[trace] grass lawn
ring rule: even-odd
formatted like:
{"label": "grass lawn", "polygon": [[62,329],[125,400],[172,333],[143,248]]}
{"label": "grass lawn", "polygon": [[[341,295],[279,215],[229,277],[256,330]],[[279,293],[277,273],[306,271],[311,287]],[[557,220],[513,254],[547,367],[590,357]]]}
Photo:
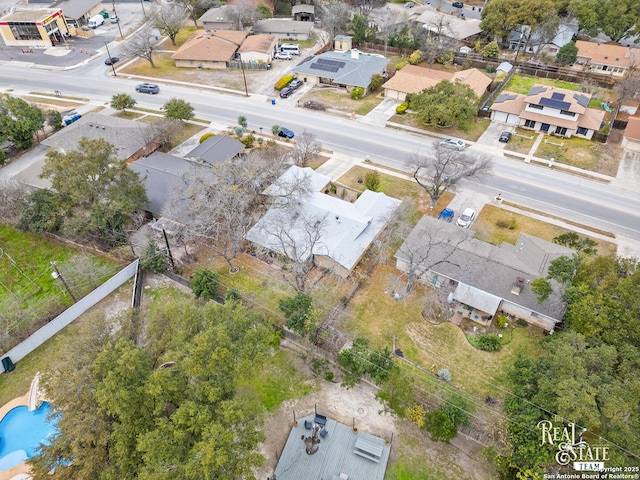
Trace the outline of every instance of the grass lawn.
{"label": "grass lawn", "polygon": [[534,85],[538,84],[547,85],[574,91],[580,91],[580,84],[558,80],[518,75],[514,75],[507,85],[505,86],[504,90],[526,95]]}
{"label": "grass lawn", "polygon": [[314,88],[300,100],[301,103],[313,100],[322,103],[328,108],[350,113],[354,112],[359,115],[365,115],[375,108],[378,104],[382,102],[383,98],[376,93],[369,94],[359,100],[352,99],[345,89],[336,89]]}
{"label": "grass lawn", "polygon": [[425,131],[432,132],[439,134],[471,141],[477,141],[479,137],[483,134],[490,124],[490,119],[476,117],[472,123],[464,130],[456,126],[452,127],[442,128],[432,125],[423,125],[418,119],[415,114],[409,113],[401,115],[394,115],[389,121],[421,129]]}
{"label": "grass lawn", "polygon": [[[542,337],[542,332],[534,328],[515,328],[512,341],[499,352],[486,352],[478,350],[471,346],[460,328],[448,322],[436,325],[426,322],[421,313],[424,304],[431,299],[432,292],[430,287],[417,284],[412,294],[396,300],[388,293],[392,290],[403,291],[406,280],[393,266],[378,266],[368,278],[367,286],[359,291],[349,305],[349,314],[343,328],[353,337],[366,336],[374,348],[387,346],[391,347],[391,336],[396,335],[396,345],[403,351],[406,358],[428,369],[448,368],[452,375],[452,382],[464,391],[482,399],[487,396],[503,397],[501,389],[507,387],[506,371],[518,354],[537,355],[541,351],[537,340]],[[449,390],[448,386],[430,376],[424,375],[424,380],[430,390],[440,389]]]}
{"label": "grass lawn", "polygon": [[[473,225],[473,229],[477,231],[476,238],[495,245],[499,245],[504,242],[515,244],[520,233],[526,233],[550,241],[562,234],[571,231],[564,228],[492,205],[485,205],[479,214]],[[598,244],[598,253],[604,255],[616,252],[616,245],[610,242],[593,238]],[[498,226],[499,221],[508,227],[502,227]]]}
{"label": "grass lawn", "polygon": [[54,98],[44,98],[28,95],[20,97],[24,100],[30,103],[34,103],[40,105],[53,105],[63,107],[68,107],[70,108],[75,107],[83,103],[82,101],[67,100]]}
{"label": "grass lawn", "polygon": [[536,139],[538,134],[529,130],[523,129],[518,127],[515,134],[511,138],[507,146],[505,146],[505,149],[510,150],[521,153],[526,154],[530,151]]}
{"label": "grass lawn", "polygon": [[116,113],[115,112],[114,116],[125,119],[130,120],[135,120],[143,116],[144,114],[142,113],[130,111],[120,111]]}
{"label": "grass lawn", "polygon": [[536,151],[535,156],[546,159],[554,158],[556,162],[565,164],[591,171],[596,171],[605,148],[603,144],[585,139],[575,137],[569,138],[545,137]]}
{"label": "grass lawn", "polygon": [[[380,191],[391,197],[400,199],[411,203],[415,208],[417,213],[416,224],[419,219],[420,215],[424,214],[432,216],[436,216],[440,211],[450,203],[454,196],[451,192],[446,192],[441,196],[436,207],[431,207],[431,201],[424,191],[415,181],[386,174],[381,172],[381,184]],[[364,191],[363,179],[369,169],[364,167],[355,166],[338,180],[341,183],[356,190]]]}

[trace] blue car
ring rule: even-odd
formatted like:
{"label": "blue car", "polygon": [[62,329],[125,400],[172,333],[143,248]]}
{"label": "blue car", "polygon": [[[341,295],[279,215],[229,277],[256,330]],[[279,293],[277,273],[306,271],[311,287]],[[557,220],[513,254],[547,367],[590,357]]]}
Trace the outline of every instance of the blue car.
{"label": "blue car", "polygon": [[290,139],[294,138],[294,132],[286,128],[282,127],[281,127],[278,134],[281,138],[282,137]]}
{"label": "blue car", "polygon": [[454,212],[452,209],[446,208],[440,212],[440,213],[437,218],[445,221],[451,223],[454,217]]}

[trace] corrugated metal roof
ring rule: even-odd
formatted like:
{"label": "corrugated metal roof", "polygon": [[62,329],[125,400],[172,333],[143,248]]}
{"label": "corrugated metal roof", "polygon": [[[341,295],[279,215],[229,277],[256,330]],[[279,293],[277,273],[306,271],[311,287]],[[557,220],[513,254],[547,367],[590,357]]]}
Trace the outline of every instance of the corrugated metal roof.
{"label": "corrugated metal roof", "polygon": [[[391,449],[382,438],[360,431],[354,435],[351,427],[328,418],[325,428],[328,433],[324,438],[320,438],[320,444],[317,452],[311,455],[307,455],[304,441],[300,438],[311,436],[312,430],[305,429],[305,420],[313,422],[314,415],[299,420],[298,426],[292,428],[289,436],[275,471],[276,479],[281,480],[328,480],[342,473],[348,475],[349,480],[383,480]],[[355,442],[360,438],[364,438],[368,442],[378,445],[382,448],[382,452],[379,463],[359,456],[354,453]]]}

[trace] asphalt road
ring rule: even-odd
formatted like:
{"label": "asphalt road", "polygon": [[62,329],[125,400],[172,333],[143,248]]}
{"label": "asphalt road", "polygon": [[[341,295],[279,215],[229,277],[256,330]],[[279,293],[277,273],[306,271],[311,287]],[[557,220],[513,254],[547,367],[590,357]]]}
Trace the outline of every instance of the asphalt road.
{"label": "asphalt road", "polygon": [[[347,119],[296,107],[295,100],[279,100],[273,105],[263,96],[239,96],[219,94],[204,89],[161,84],[161,92],[157,96],[135,93],[135,86],[140,81],[121,77],[111,78],[105,75],[104,66],[93,62],[81,69],[59,72],[3,66],[0,72],[0,90],[11,89],[19,93],[32,91],[45,92],[61,91],[64,96],[80,96],[108,102],[113,94],[127,92],[137,100],[140,107],[157,109],[172,97],[183,98],[194,106],[196,117],[226,125],[235,125],[239,114],[247,116],[249,129],[269,131],[274,124],[290,128],[299,134],[304,130],[312,131],[326,148],[345,154],[362,158],[369,156],[372,162],[403,170],[410,170],[410,155],[416,152],[428,153],[432,151],[432,144],[429,138],[392,129],[372,126]],[[479,192],[494,195],[501,193],[502,197],[526,206],[640,241],[640,194],[615,188],[609,185],[532,164],[527,164],[500,156],[493,156],[494,166],[492,173],[469,182],[464,185]],[[472,146],[469,151],[485,156],[480,146]]]}

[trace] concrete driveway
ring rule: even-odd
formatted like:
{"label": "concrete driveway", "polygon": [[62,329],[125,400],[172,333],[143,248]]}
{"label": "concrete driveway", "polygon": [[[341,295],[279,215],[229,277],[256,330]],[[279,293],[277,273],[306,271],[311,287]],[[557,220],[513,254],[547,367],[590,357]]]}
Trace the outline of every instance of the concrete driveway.
{"label": "concrete driveway", "polygon": [[636,192],[640,192],[640,152],[625,149],[624,153],[620,162],[616,178],[612,183],[613,184],[620,188]]}

